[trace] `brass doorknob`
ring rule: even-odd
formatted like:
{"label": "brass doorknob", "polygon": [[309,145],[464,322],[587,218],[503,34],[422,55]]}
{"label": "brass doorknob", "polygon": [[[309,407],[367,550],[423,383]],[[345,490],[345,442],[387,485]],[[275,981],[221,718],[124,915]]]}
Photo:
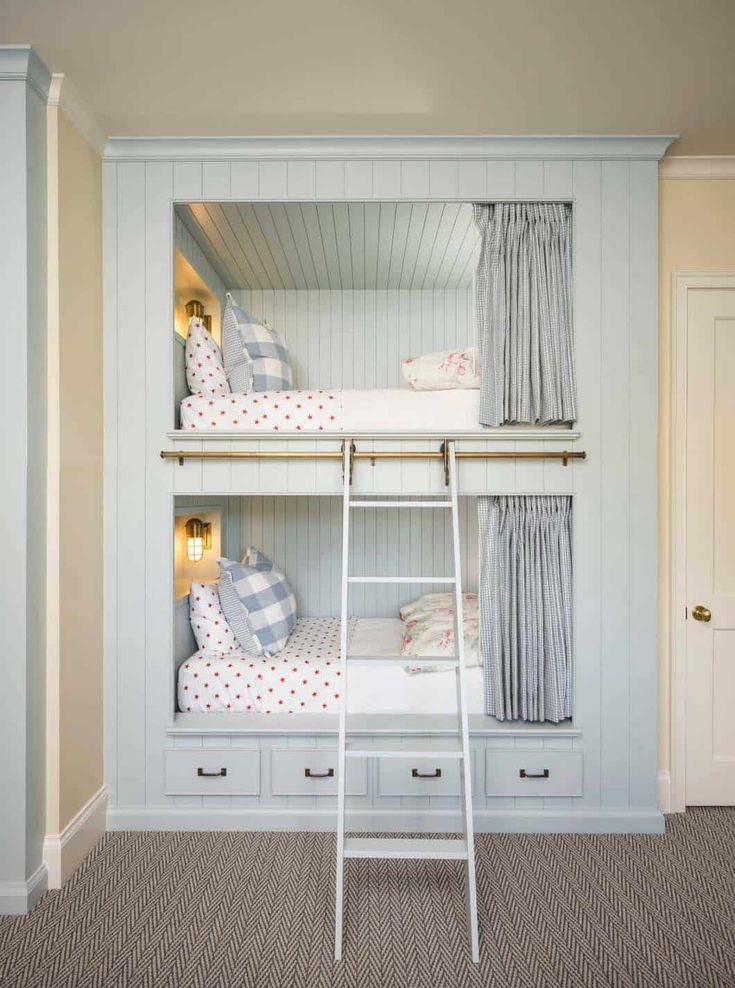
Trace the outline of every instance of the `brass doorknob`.
{"label": "brass doorknob", "polygon": [[692,616],[695,620],[703,622],[709,622],[711,619],[711,611],[706,607],[702,605],[696,605],[692,610]]}

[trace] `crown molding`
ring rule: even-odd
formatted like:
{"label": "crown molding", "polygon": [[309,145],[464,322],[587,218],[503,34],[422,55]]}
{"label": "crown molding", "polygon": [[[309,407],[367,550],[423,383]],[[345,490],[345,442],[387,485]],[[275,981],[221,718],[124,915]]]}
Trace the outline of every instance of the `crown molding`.
{"label": "crown molding", "polygon": [[92,114],[69,79],[62,73],[54,73],[51,78],[48,99],[49,106],[59,107],[65,114],[75,128],[98,154],[103,155],[105,148],[106,136],[95,120]]}
{"label": "crown molding", "polygon": [[48,96],[51,79],[51,73],[32,47],[28,45],[8,45],[0,47],[0,81],[24,81],[45,103]]}
{"label": "crown molding", "polygon": [[659,160],[676,137],[670,136],[463,136],[354,137],[325,136],[321,137],[111,137],[106,143],[104,157],[110,161],[259,159],[263,160],[324,159],[354,160],[359,159],[610,159]]}
{"label": "crown molding", "polygon": [[735,179],[735,156],[726,156],[673,156],[662,159],[659,166],[659,178],[664,179]]}

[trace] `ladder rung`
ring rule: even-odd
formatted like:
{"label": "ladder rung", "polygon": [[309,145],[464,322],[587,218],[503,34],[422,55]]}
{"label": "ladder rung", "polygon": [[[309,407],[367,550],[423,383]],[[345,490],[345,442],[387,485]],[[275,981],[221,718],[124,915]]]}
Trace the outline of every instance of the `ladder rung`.
{"label": "ladder rung", "polygon": [[392,501],[384,500],[364,501],[350,501],[350,507],[359,507],[363,508],[372,507],[422,508],[451,508],[453,502],[449,501]]}
{"label": "ladder rung", "polygon": [[352,576],[348,578],[348,583],[414,583],[437,584],[454,584],[457,580],[453,577],[431,577],[411,576],[407,577],[395,576]]}
{"label": "ladder rung", "polygon": [[346,837],[344,844],[344,857],[349,858],[459,860],[467,860],[467,841],[450,839],[392,838],[366,838]]}
{"label": "ladder rung", "polygon": [[451,669],[458,667],[458,660],[455,656],[449,657],[445,656],[419,657],[395,655],[391,656],[365,656],[348,654],[347,659],[348,664],[378,668],[392,666],[417,666],[440,665],[444,668]]}
{"label": "ladder rung", "polygon": [[463,759],[463,752],[461,744],[457,741],[451,741],[442,742],[441,748],[432,748],[420,742],[412,742],[398,746],[388,741],[360,741],[346,742],[346,757],[366,757],[399,758],[404,757],[434,759]]}

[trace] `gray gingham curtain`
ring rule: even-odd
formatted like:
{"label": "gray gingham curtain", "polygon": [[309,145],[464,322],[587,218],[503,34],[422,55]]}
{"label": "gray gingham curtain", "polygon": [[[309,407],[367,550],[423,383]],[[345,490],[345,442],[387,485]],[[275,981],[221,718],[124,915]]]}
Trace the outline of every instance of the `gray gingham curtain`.
{"label": "gray gingham curtain", "polygon": [[482,240],[476,279],[476,326],[479,339],[481,378],[479,423],[491,426],[515,423],[565,423],[577,420],[571,290],[571,205],[561,203],[502,203],[474,205],[474,218]]}
{"label": "gray gingham curtain", "polygon": [[485,712],[500,720],[559,721],[571,716],[572,603],[571,498],[567,496],[481,496],[478,500],[480,532],[480,643],[484,666]]}

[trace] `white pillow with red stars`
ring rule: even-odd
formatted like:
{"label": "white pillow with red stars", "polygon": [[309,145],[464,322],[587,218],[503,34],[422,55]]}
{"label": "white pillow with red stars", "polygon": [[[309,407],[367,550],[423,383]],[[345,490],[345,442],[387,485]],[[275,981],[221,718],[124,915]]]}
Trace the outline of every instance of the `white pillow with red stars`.
{"label": "white pillow with red stars", "polygon": [[191,394],[201,394],[219,396],[230,394],[230,389],[224,369],[222,354],[220,349],[200,319],[192,317],[189,324],[185,349],[187,383]]}
{"label": "white pillow with red stars", "polygon": [[222,654],[235,651],[239,648],[236,638],[225,617],[220,605],[217,584],[208,584],[192,581],[189,599],[191,625],[199,650]]}

